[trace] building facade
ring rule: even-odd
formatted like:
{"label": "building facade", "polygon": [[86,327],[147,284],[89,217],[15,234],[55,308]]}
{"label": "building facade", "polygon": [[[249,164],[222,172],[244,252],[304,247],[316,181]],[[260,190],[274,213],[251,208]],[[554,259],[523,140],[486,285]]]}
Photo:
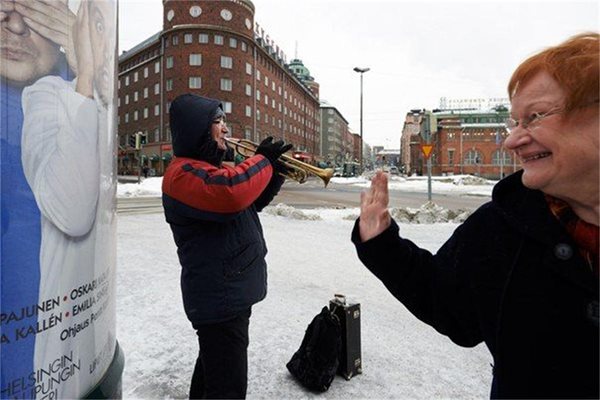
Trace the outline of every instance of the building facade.
{"label": "building facade", "polygon": [[322,100],[320,109],[321,129],[321,144],[320,153],[324,162],[329,165],[336,166],[340,166],[345,162],[355,160],[354,141],[348,127],[348,122],[337,108]]}
{"label": "building facade", "polygon": [[[433,175],[445,175],[468,174],[494,179],[498,179],[516,171],[519,167],[512,153],[502,147],[508,133],[504,122],[508,116],[508,109],[502,105],[490,110],[436,110],[429,112],[422,110],[412,110],[407,114],[401,141],[402,146],[401,160],[405,173],[427,174],[427,160],[422,151],[422,144],[433,144],[431,158]],[[433,119],[434,123],[428,122]]]}
{"label": "building facade", "polygon": [[[136,173],[142,165],[150,168],[152,172],[161,175],[172,158],[171,137],[168,112],[172,100],[183,93],[192,93],[221,100],[224,105],[231,137],[243,138],[258,142],[268,136],[280,138],[294,145],[295,150],[313,155],[320,150],[320,122],[318,84],[312,79],[305,83],[289,68],[285,55],[254,20],[255,8],[250,0],[163,0],[163,30],[119,56],[119,173]],[[132,138],[137,132],[144,134],[147,141],[141,150],[134,150]]]}

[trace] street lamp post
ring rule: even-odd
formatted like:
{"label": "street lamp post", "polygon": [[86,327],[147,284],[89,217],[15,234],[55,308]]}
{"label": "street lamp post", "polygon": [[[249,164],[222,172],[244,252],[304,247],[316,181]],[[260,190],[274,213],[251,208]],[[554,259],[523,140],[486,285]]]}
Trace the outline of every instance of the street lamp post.
{"label": "street lamp post", "polygon": [[371,69],[369,68],[363,68],[355,67],[353,70],[358,73],[360,73],[360,148],[359,153],[360,171],[362,175],[363,169],[363,112],[363,74]]}

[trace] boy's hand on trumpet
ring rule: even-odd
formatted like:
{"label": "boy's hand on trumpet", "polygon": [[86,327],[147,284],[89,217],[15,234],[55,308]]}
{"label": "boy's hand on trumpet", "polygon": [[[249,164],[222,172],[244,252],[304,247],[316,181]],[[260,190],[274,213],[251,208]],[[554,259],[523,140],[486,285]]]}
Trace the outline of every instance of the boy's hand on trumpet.
{"label": "boy's hand on trumpet", "polygon": [[269,136],[260,143],[256,150],[256,154],[260,154],[264,156],[269,160],[273,166],[282,155],[293,147],[291,143],[286,145],[281,139],[273,143],[273,137]]}

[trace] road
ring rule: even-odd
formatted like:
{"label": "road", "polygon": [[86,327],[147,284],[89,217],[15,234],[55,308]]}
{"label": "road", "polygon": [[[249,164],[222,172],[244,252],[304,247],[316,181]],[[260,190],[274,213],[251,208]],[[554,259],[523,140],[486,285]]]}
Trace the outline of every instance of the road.
{"label": "road", "polygon": [[[283,203],[297,208],[308,209],[322,207],[349,208],[360,207],[360,192],[365,189],[353,185],[330,183],[327,188],[323,188],[322,182],[316,178],[312,178],[302,185],[292,181],[287,180],[272,204]],[[135,197],[133,198],[119,198],[117,202],[117,210],[119,214],[137,214],[162,212],[162,205],[160,197]],[[470,196],[459,194],[451,194],[445,195],[433,193],[432,198],[433,202],[445,208],[454,210],[459,209],[473,210],[489,200],[488,196]],[[398,190],[390,190],[390,207],[409,207],[418,208],[427,201],[427,193],[406,192]]]}

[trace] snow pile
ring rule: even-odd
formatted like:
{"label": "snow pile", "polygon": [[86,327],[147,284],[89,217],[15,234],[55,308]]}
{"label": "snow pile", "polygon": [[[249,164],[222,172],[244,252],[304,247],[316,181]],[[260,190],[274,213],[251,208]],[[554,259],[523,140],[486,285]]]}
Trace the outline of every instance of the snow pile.
{"label": "snow pile", "polygon": [[306,213],[292,206],[287,205],[283,203],[280,203],[275,206],[266,206],[263,212],[271,215],[287,217],[288,218],[300,220],[310,220],[314,221],[323,219],[317,214],[311,213]]}
{"label": "snow pile", "polygon": [[433,224],[433,223],[448,222],[458,223],[462,222],[470,215],[471,211],[463,209],[453,210],[446,209],[430,201],[416,209],[408,207],[404,208],[391,208],[390,213],[395,220],[400,223]]}
{"label": "snow pile", "polygon": [[460,176],[455,178],[457,179],[453,179],[452,182],[455,185],[493,185],[497,182],[485,179],[477,176],[467,175],[465,176]]}
{"label": "snow pile", "polygon": [[[390,208],[390,214],[398,223],[415,224],[452,223],[461,223],[471,214],[470,210],[463,209],[453,210],[447,209],[432,202],[427,202],[419,208],[401,207]],[[262,212],[271,215],[284,217],[297,220],[316,221],[320,221],[324,219],[331,220],[339,219],[351,221],[355,221],[360,216],[360,209],[356,208],[350,209],[315,209],[314,212],[306,212],[284,203],[280,203],[275,206],[267,206]]]}
{"label": "snow pile", "polygon": [[140,184],[136,183],[119,183],[117,186],[117,197],[140,197],[161,196],[162,192],[162,177],[153,177],[151,178],[143,178]]}

